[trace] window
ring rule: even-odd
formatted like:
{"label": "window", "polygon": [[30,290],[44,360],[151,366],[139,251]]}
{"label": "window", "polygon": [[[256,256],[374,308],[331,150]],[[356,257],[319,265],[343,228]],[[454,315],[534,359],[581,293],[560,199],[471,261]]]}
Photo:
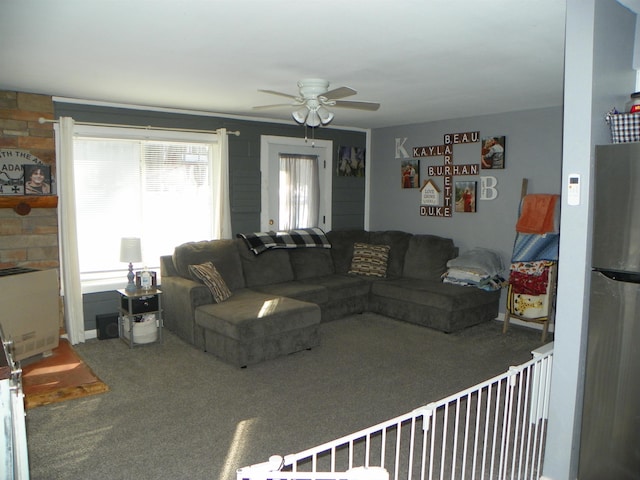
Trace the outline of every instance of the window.
{"label": "window", "polygon": [[159,256],[172,253],[176,245],[189,241],[213,239],[214,203],[212,189],[213,162],[219,161],[217,135],[83,126],[77,126],[74,141],[74,166],[79,264],[83,291],[90,291],[89,285],[97,283],[122,282],[127,266],[119,261],[120,238],[130,236],[141,237],[143,265],[134,265],[136,271],[145,266],[159,271]]}

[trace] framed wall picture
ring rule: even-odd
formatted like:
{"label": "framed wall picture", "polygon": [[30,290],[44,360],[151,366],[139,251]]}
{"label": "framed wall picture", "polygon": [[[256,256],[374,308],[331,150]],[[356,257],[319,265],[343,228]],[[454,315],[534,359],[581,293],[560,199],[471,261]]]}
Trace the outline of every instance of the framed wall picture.
{"label": "framed wall picture", "polygon": [[51,171],[50,166],[37,164],[23,164],[24,178],[24,195],[51,195]]}
{"label": "framed wall picture", "polygon": [[486,137],[482,139],[481,167],[484,169],[505,169],[505,156],[506,136],[499,136],[497,137]]}
{"label": "framed wall picture", "polygon": [[401,184],[402,188],[420,188],[420,161],[416,159],[409,159],[401,161]]}
{"label": "framed wall picture", "polygon": [[459,212],[476,213],[476,200],[477,182],[473,181],[457,181],[455,184],[455,212]]}
{"label": "framed wall picture", "polygon": [[365,148],[344,146],[340,146],[338,150],[339,158],[338,157],[337,174],[339,176],[348,176],[365,177]]}

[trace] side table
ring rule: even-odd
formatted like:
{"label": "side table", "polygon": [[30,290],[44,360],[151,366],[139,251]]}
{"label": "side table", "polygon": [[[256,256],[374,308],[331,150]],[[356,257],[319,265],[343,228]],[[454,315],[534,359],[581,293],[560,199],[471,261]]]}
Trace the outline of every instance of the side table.
{"label": "side table", "polygon": [[162,343],[162,330],[163,326],[162,311],[162,291],[157,288],[145,289],[130,291],[123,289],[116,290],[120,296],[120,301],[118,321],[119,337],[132,348],[137,345],[152,343]]}

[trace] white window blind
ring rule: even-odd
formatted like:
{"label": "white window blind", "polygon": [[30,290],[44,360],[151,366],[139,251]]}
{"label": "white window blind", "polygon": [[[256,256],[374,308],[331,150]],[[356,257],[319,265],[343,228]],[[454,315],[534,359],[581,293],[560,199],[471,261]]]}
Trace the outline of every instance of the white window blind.
{"label": "white window blind", "polygon": [[78,129],[74,142],[74,159],[79,259],[83,289],[86,284],[124,278],[127,265],[119,261],[120,238],[132,236],[141,238],[143,261],[141,265],[134,265],[135,271],[144,266],[159,272],[159,256],[173,253],[174,247],[182,243],[213,238],[213,217],[212,181],[213,161],[219,161],[217,135],[179,132],[167,132],[85,126]]}

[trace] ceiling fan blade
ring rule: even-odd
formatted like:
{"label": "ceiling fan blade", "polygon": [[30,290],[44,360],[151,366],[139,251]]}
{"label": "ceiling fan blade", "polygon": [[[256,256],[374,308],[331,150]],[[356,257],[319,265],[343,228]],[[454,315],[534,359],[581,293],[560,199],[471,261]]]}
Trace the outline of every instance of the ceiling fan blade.
{"label": "ceiling fan blade", "polygon": [[322,94],[322,96],[328,99],[332,99],[334,100],[343,98],[357,94],[357,91],[349,87],[341,87],[334,89]]}
{"label": "ceiling fan blade", "polygon": [[375,111],[379,109],[380,105],[379,103],[371,102],[346,101],[337,100],[335,103],[335,107],[347,108],[365,110],[371,111]]}
{"label": "ceiling fan blade", "polygon": [[279,108],[296,106],[303,105],[300,103],[285,103],[281,104],[272,104],[268,105],[256,106],[252,107],[254,110],[258,110],[275,108]]}
{"label": "ceiling fan blade", "polygon": [[261,92],[276,95],[285,97],[298,100],[297,99],[300,97],[293,95],[292,95],[285,93],[272,90],[258,89],[259,92]]}

